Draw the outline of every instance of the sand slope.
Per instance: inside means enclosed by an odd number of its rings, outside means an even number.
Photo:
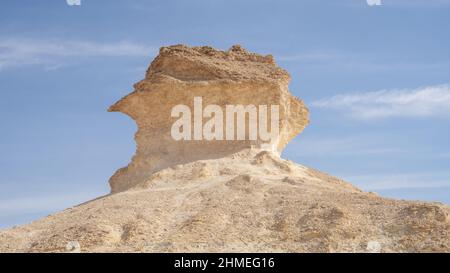
[[[161,170],[146,181],[127,191],[107,196],[64,211],[27,225],[0,232],[0,252],[64,252],[71,251],[94,252],[246,252],[411,252],[450,252],[450,208],[442,204],[393,200],[380,197],[372,193],[365,193],[343,181],[325,174],[279,158],[276,154],[264,151],[246,150],[221,159],[198,161]]]

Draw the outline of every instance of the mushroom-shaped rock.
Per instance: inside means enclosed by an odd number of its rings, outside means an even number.
[[[161,47],[159,54],[151,64],[144,79],[134,85],[134,91],[110,107],[109,111],[120,112],[128,115],[137,123],[138,129],[136,134],[137,150],[130,164],[126,167],[118,170],[110,179],[112,193],[123,191],[143,182],[153,173],[168,167],[204,159],[217,159],[247,149],[269,150],[278,156],[289,141],[302,131],[308,123],[308,111],[303,102],[291,94],[288,89],[290,77],[286,71],[276,65],[271,55],[264,56],[249,52],[237,44],[226,51],[220,51],[207,46],[199,47],[189,47],[182,45]],[[262,137],[263,132],[268,133],[272,137]],[[238,110],[243,110],[243,116],[239,115]]]

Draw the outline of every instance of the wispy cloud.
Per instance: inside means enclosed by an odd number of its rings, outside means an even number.
[[[10,68],[34,65],[42,65],[48,69],[52,69],[57,68],[70,59],[74,57],[113,57],[136,56],[147,56],[155,54],[157,49],[154,47],[127,41],[123,41],[111,43],[102,43],[87,41],[72,41],[50,40],[18,39],[0,39],[0,70]]]
[[[437,188],[450,187],[450,173],[410,173],[388,174],[379,174],[357,175],[358,176],[350,175],[341,175],[345,180],[355,184],[365,190],[383,190],[402,189],[425,188]]]
[[[60,210],[91,200],[102,195],[98,192],[94,192],[92,193],[82,193],[62,194],[58,195],[36,196],[21,197],[8,199],[0,200],[0,215],[4,216],[11,215],[30,213],[49,212]]]
[[[377,137],[365,135],[358,136],[336,137],[337,136],[329,137],[307,137],[309,136],[294,139],[287,147],[286,154],[287,156],[291,152],[295,154],[301,154],[302,157],[331,157],[336,156],[340,157],[347,156],[358,156],[397,155],[403,155],[408,154],[408,150],[397,147],[392,147],[387,145],[384,145],[380,139],[389,137],[383,136],[379,136]]]
[[[342,56],[335,53],[325,52],[312,52],[308,53],[301,54],[287,55],[280,55],[277,59],[278,61],[287,62],[293,62],[297,61],[304,62],[322,62],[337,61],[342,60]]]
[[[414,89],[399,89],[351,94],[342,94],[319,100],[312,102],[313,107],[334,110],[358,119],[369,119],[399,117],[450,117],[450,85],[438,85]]]
[[[446,152],[439,154],[438,157],[443,158],[450,158],[450,152]]]
[[[437,7],[450,6],[450,1],[446,0],[383,0],[383,5],[387,6],[400,7],[416,7],[427,8],[425,7],[433,8]]]
[[[392,73],[401,71],[406,72],[419,72],[423,73],[433,71],[446,71],[450,67],[450,63],[445,60],[431,60],[427,61],[411,58],[407,60],[393,60],[391,56],[385,55],[375,55],[371,52],[360,53],[340,51],[325,49],[312,51],[302,53],[280,54],[274,54],[277,61],[283,64],[290,64],[295,63],[304,69],[311,70],[324,71],[336,73],[336,71],[350,73],[353,75],[356,73]]]

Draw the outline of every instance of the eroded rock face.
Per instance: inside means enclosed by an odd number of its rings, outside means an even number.
[[[187,163],[202,159],[217,159],[248,148],[268,150],[280,153],[289,141],[302,131],[308,123],[308,111],[302,101],[291,95],[288,89],[290,77],[287,72],[276,65],[271,55],[263,56],[249,52],[239,46],[234,46],[227,51],[221,51],[208,47],[189,47],[181,45],[160,48],[159,54],[152,63],[146,74],[145,79],[133,85],[135,90],[112,106],[108,111],[121,112],[128,115],[137,123],[138,129],[135,138],[137,145],[137,151],[129,165],[117,171],[110,180],[112,192],[124,191],[144,181],[155,172],[174,165]],[[248,137],[244,140],[175,140],[171,133],[172,126],[177,119],[171,116],[172,108],[177,105],[185,105],[193,109],[195,96],[202,98],[202,105],[218,105],[225,111],[227,105],[243,105],[266,106],[279,105],[278,123],[280,132],[273,141],[252,140]]]

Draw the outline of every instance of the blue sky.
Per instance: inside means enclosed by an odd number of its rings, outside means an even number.
[[[207,45],[222,49],[238,43],[255,52],[274,55],[278,64],[288,70],[293,78],[289,89],[304,100],[311,110],[311,125],[286,148],[284,157],[345,179],[366,190],[397,198],[450,202],[450,58],[448,30],[450,26],[450,0],[383,0],[381,6],[369,6],[365,0],[308,0],[304,1],[232,0],[150,1],[82,0],[81,6],[68,6],[65,0],[4,0],[0,7],[0,166],[0,228],[21,224],[109,192],[108,180],[115,170],[128,164],[135,148],[133,137],[136,127],[128,117],[117,113],[106,113],[107,107],[132,90],[132,84],[143,78],[145,70],[161,46],[176,44]]]

